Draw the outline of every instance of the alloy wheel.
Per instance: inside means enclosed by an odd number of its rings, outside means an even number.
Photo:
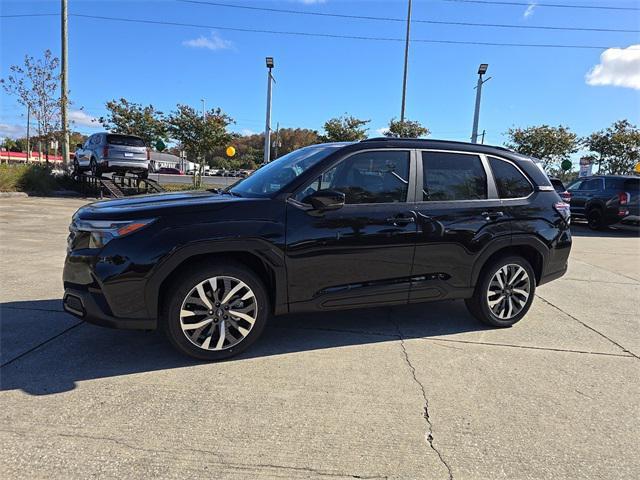
[[[493,276],[489,284],[487,292],[487,300],[489,308],[496,317],[502,320],[507,320],[512,318],[519,314],[526,305],[530,295],[530,278],[525,268],[517,264],[508,264],[501,267]]]
[[[247,284],[237,278],[229,276],[216,276],[201,282],[192,289],[183,300],[180,313],[180,326],[187,339],[196,346],[205,350],[218,351],[233,347],[245,339],[252,329],[257,318],[258,310],[255,294]]]

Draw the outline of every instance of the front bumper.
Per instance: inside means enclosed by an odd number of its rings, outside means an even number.
[[[157,328],[157,319],[128,318],[118,318],[107,312],[108,306],[100,304],[104,303],[99,297],[88,290],[83,290],[70,288],[66,288],[63,299],[63,309],[67,312],[89,323],[105,327],[121,329],[131,329],[148,330]]]

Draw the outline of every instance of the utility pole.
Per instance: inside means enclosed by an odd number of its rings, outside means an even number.
[[[205,99],[201,99],[202,105],[202,116],[203,120],[206,120],[206,112],[205,103]]]
[[[67,0],[61,0],[61,40],[62,44],[61,49],[62,64],[61,87],[61,114],[63,139],[62,140],[62,151],[63,163],[65,167],[69,167],[69,142],[68,119],[67,111],[68,105],[68,20],[68,15]]]
[[[27,128],[26,132],[27,154],[27,164],[30,160],[31,153],[30,138],[30,112],[31,108],[30,104],[27,104]]]
[[[272,83],[273,79],[272,74],[272,69],[274,65],[273,57],[266,57],[266,65],[268,69],[267,101],[266,121],[265,132],[264,153],[264,157],[263,162],[267,164],[270,160],[270,137],[271,131],[270,126],[271,114],[272,92]]]
[[[481,145],[482,144],[484,144],[486,130],[483,129],[481,136],[482,135]]]
[[[488,64],[480,64],[478,71],[478,79],[476,87],[476,96],[474,116],[473,123],[471,139],[471,143],[477,143],[478,137],[478,128],[480,108],[481,96],[483,83],[484,84],[493,77],[490,77],[483,81],[483,76],[486,72],[488,68]]]
[[[408,11],[407,15],[406,36],[405,43],[404,64],[403,83],[402,90],[402,99],[400,121],[404,123],[405,115],[406,92],[408,69],[408,57],[409,53],[410,33],[410,29],[412,6],[412,0],[408,0]]]

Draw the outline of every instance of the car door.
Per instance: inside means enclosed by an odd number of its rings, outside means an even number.
[[[386,149],[355,152],[335,163],[319,177],[292,196],[287,203],[286,252],[290,310],[311,310],[350,306],[363,306],[379,304],[404,303],[408,300],[409,283],[416,238],[415,215],[406,199],[413,195],[415,170],[411,165],[413,155],[411,149]],[[309,194],[319,190],[339,191],[345,194],[345,205],[337,210],[322,212],[314,211],[305,200]]]
[[[95,137],[95,135],[92,135],[85,141],[81,149],[78,150],[77,154],[78,158],[78,162],[81,167],[88,167],[90,160],[90,147],[91,143]]]
[[[585,215],[587,206],[597,194],[597,193],[603,189],[602,178],[589,178],[582,181],[576,189],[571,190],[572,195],[571,206],[572,215],[573,214]],[[575,187],[575,185],[571,187]]]
[[[430,150],[420,150],[417,157],[417,181],[415,209],[417,216],[417,238],[410,302],[420,302],[425,300],[466,295],[470,286],[474,263],[484,248],[497,237],[503,236],[508,241],[510,230],[508,219],[504,212],[502,201],[498,198],[486,157],[477,153]]]

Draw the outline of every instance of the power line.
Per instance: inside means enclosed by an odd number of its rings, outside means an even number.
[[[376,21],[397,22],[405,22],[406,19],[395,17],[384,17],[317,12],[306,11],[265,7],[260,7],[199,0],[177,0],[178,2],[247,10],[260,11],[279,13],[312,16],[339,18]],[[608,32],[629,33],[639,33],[640,30],[624,29],[599,28],[579,27],[543,26],[508,24],[483,23],[467,22],[445,21],[418,19],[412,19],[412,23],[417,23],[447,25],[461,26],[503,28],[526,29],[577,31]]]
[[[594,5],[574,4],[559,4],[539,3],[535,3],[536,7],[570,8],[573,9],[590,9],[607,10],[630,11],[640,11],[640,7],[631,7],[609,6]],[[534,4],[533,2],[500,1],[494,0],[443,0],[443,1],[463,3],[468,3],[513,6],[524,6],[528,7]]]
[[[70,14],[70,16],[90,19],[159,25],[163,25],[221,30],[249,33],[262,33],[280,35],[314,37],[340,39],[349,39],[367,41],[374,41],[403,42],[404,38],[388,37],[378,37],[304,32],[294,31],[272,30],[232,27],[163,21],[114,17],[79,14]],[[424,39],[412,39],[412,42],[424,43],[447,44],[475,45],[494,46],[521,47],[551,48],[596,49],[600,50],[612,48],[608,46],[584,45],[558,44],[544,44],[510,43],[467,41]]]
[[[60,16],[60,14],[58,13],[42,13],[38,14],[16,14],[4,15],[0,15],[0,18],[9,18],[28,17],[34,17],[55,16]]]

